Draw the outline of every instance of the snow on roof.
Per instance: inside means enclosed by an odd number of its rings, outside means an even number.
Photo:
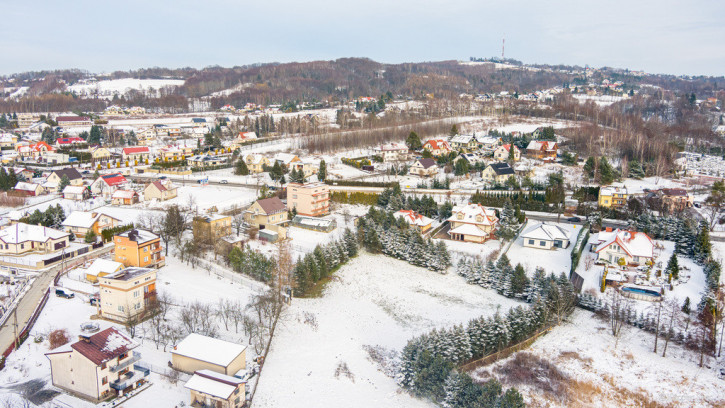
[[[448,142],[442,139],[430,139],[432,140],[428,140],[425,144],[430,146],[432,149],[436,150],[438,149],[451,150],[451,147]]]
[[[620,185],[610,185],[612,186],[601,187],[600,190],[600,196],[611,196],[615,194],[627,194],[627,190],[626,186]]]
[[[447,220],[455,222],[461,222],[482,225],[495,225],[498,220],[495,214],[495,209],[485,207],[479,204],[469,204],[467,205],[457,206],[453,208],[452,213],[453,215]],[[482,215],[482,220],[478,222],[477,217]],[[462,219],[457,218],[459,214],[463,215]]]
[[[140,244],[159,238],[159,235],[157,235],[152,232],[146,230],[138,229],[132,229],[134,230],[127,231],[117,235],[121,237],[125,237],[132,241],[134,241]]]
[[[556,143],[551,141],[531,141],[526,148],[527,150],[548,151],[555,151],[557,147]]]
[[[121,190],[119,189],[114,192],[112,196],[113,199],[117,198],[124,199],[128,199],[133,198],[133,197],[138,195],[138,193],[132,190]]]
[[[192,333],[179,343],[171,353],[214,364],[226,367],[235,359],[246,350],[246,346],[209,337],[194,333]]]
[[[0,230],[0,240],[5,243],[11,244],[15,244],[28,241],[40,242],[44,242],[50,239],[57,239],[70,235],[68,233],[45,227],[37,225],[31,225],[23,223],[16,223],[16,224]]]
[[[127,180],[124,176],[119,173],[114,173],[116,174],[112,174],[100,176],[100,179],[108,185],[110,186],[114,186],[122,184],[127,182]]]
[[[274,157],[274,161],[279,161],[285,164],[288,164],[294,161],[298,161],[299,159],[296,155],[287,153],[277,153]]]
[[[145,153],[149,153],[150,151],[148,147],[144,146],[139,146],[135,147],[131,147],[125,148],[123,150],[123,154],[125,155],[134,154]]]
[[[17,183],[14,188],[15,190],[26,191],[36,191],[40,185],[32,183],[24,182],[17,182]]]
[[[495,144],[499,143],[500,139],[500,138],[489,136],[476,136],[476,141],[477,139],[478,143],[485,144]]]
[[[407,151],[408,147],[405,145],[397,143],[389,143],[375,148],[375,150],[380,151],[390,151],[403,150]]]
[[[63,193],[76,194],[82,194],[86,188],[86,186],[77,186],[69,185],[64,188]]]
[[[525,231],[521,236],[526,239],[549,240],[568,240],[568,234],[564,229],[557,225],[552,225],[544,223],[538,223]]]
[[[653,254],[654,244],[651,238],[646,234],[642,232],[638,232],[622,230],[618,229],[613,231],[602,231],[598,233],[597,240],[598,244],[596,250],[597,253],[615,243],[619,245],[626,253],[633,257],[637,256],[642,257],[652,258]]]
[[[463,224],[449,231],[449,234],[460,234],[464,235],[483,236],[488,236],[489,234],[484,232],[474,225],[472,224]]]
[[[90,267],[86,269],[85,273],[89,275],[97,276],[101,273],[105,273],[110,274],[117,271],[118,269],[123,267],[122,263],[105,259],[98,258],[93,261]]]
[[[259,154],[250,154],[246,156],[245,157],[245,161],[246,161],[252,164],[257,164],[261,162],[265,158],[263,155]]]
[[[98,219],[105,214],[96,212],[74,211],[68,215],[61,225],[65,226],[87,228],[91,228]],[[116,218],[107,216],[111,218]]]
[[[401,210],[394,213],[395,217],[404,218],[409,225],[421,226],[422,227],[429,225],[433,222],[433,220],[418,213],[414,211],[410,210]]]
[[[238,378],[214,372],[210,370],[197,370],[194,374],[184,386],[186,388],[202,393],[227,400],[240,385],[246,382]]]
[[[475,137],[471,135],[457,135],[453,137],[450,140],[451,143],[462,143],[466,144],[470,142]]]
[[[139,346],[136,342],[114,328],[109,328],[87,338],[87,340],[81,340],[71,345],[72,348],[90,360],[97,365],[101,364],[115,358],[128,351]]]

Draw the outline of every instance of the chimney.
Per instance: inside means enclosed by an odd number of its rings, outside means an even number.
[[[79,341],[85,342],[86,343],[90,343],[90,336],[87,336],[82,334],[80,335],[79,336]]]

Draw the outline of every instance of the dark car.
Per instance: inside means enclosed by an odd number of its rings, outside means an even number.
[[[74,298],[74,294],[71,292],[65,289],[61,288],[56,288],[55,292],[56,296],[61,297],[63,297],[69,299]]]
[[[580,222],[583,220],[579,217],[576,216],[568,218],[568,221],[571,222]]]
[[[228,184],[228,181],[226,180],[222,180],[221,179],[220,184]]]

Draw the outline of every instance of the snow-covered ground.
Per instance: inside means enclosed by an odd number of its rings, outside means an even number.
[[[322,297],[310,299],[295,299],[278,325],[271,351],[262,372],[258,390],[254,400],[254,407],[330,407],[334,406],[357,407],[417,407],[432,406],[429,402],[413,398],[399,389],[393,379],[383,374],[364,349],[369,346],[399,351],[410,338],[436,327],[448,327],[482,315],[492,315],[499,307],[506,310],[517,302],[502,297],[489,290],[466,284],[464,280],[454,274],[442,275],[385,256],[362,253],[338,271],[325,289]],[[340,375],[337,379],[334,372],[342,362],[348,365],[351,376]]]
[[[526,352],[547,360],[555,365],[565,376],[561,380],[540,372],[538,381],[549,384],[561,381],[564,385],[564,390],[547,393],[531,385],[507,383],[506,377],[496,374],[496,370],[516,357],[511,357],[474,372],[474,377],[487,378],[492,372],[507,386],[516,385],[530,406],[563,407],[623,407],[646,406],[679,407],[725,407],[725,383],[717,375],[714,364],[708,364],[712,368],[698,368],[699,356],[672,343],[668,345],[666,357],[661,357],[664,341],[660,340],[658,354],[653,353],[654,335],[635,328],[625,327],[617,343],[613,337],[606,321],[598,320],[590,311],[576,310],[568,322],[556,327],[549,333],[538,339]],[[643,396],[660,405],[642,405]]]
[[[188,207],[192,202],[199,210],[203,212],[212,207],[216,207],[221,212],[226,211],[234,207],[246,207],[255,201],[258,197],[258,192],[253,188],[237,187],[239,186],[230,187],[224,186],[191,184],[187,183],[187,185],[178,187],[178,196],[172,199],[166,201],[155,203],[149,203],[153,207],[167,207],[173,205],[178,205],[184,207]]]
[[[570,246],[565,249],[548,250],[528,247],[523,246],[523,238],[517,237],[508,250],[507,255],[513,266],[520,263],[526,270],[529,277],[533,276],[534,272],[537,267],[541,267],[545,270],[547,274],[552,273],[558,275],[563,272],[568,276],[571,266],[571,253],[575,246],[578,234],[581,232],[581,225],[550,222],[546,223],[550,225],[557,225],[567,232],[570,240]],[[530,228],[541,223],[537,221],[529,221],[522,231],[525,232]]]
[[[68,91],[83,95],[91,95],[97,92],[102,97],[110,99],[115,95],[122,95],[132,90],[147,92],[152,89],[156,91],[165,87],[174,87],[183,85],[185,81],[181,79],[149,79],[123,78],[122,79],[104,80],[95,82],[74,84],[68,87]]]
[[[581,103],[584,103],[588,101],[593,101],[596,105],[601,106],[609,106],[615,103],[629,98],[624,96],[604,95],[593,95],[579,94],[571,95]]]

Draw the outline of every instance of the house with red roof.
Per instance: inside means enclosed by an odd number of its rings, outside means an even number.
[[[646,233],[633,231],[607,228],[606,230],[599,232],[596,239],[592,245],[593,250],[597,255],[597,261],[601,261],[616,265],[622,262],[627,265],[639,266],[653,260],[654,254],[654,242]]]
[[[551,141],[531,141],[526,148],[526,152],[528,156],[539,159],[547,161],[551,161],[555,160],[557,155],[558,149],[558,143]]]
[[[128,185],[128,180],[124,176],[119,173],[115,173],[113,174],[103,175],[96,179],[91,185],[91,192],[98,195],[101,195],[106,198],[110,198],[116,190],[123,189]]]
[[[158,180],[147,185],[144,190],[144,200],[156,199],[160,201],[165,201],[177,197],[177,188],[170,181],[164,182]]]
[[[61,147],[68,147],[80,144],[85,144],[86,142],[85,140],[79,137],[69,137],[65,138],[60,138],[56,139],[56,146],[60,148]]]
[[[18,156],[23,157],[29,157],[36,158],[41,157],[45,154],[55,151],[55,149],[47,143],[43,141],[32,144],[20,144],[16,145],[17,149]]]
[[[410,226],[417,229],[422,233],[424,233],[431,229],[433,220],[418,213],[412,210],[400,210],[393,214],[398,218],[401,218],[407,222]]]
[[[493,237],[498,223],[498,219],[494,209],[483,206],[479,204],[470,204],[453,207],[452,211],[452,215],[448,220],[450,224],[450,229],[448,233],[452,240],[469,242],[482,243]]]
[[[499,161],[506,161],[509,159],[510,149],[513,148],[514,150],[514,155],[513,160],[516,161],[520,160],[521,153],[519,149],[515,145],[509,144],[505,144],[498,147],[494,152],[494,158]]]
[[[121,396],[141,386],[146,383],[150,370],[140,362],[141,354],[133,350],[140,345],[124,333],[114,328],[109,328],[94,334],[81,334],[77,342],[58,347],[45,354],[50,361],[52,384],[72,394],[96,403],[113,396]]]
[[[127,160],[132,161],[134,160],[143,161],[150,158],[151,153],[149,147],[145,146],[135,146],[133,147],[128,147],[123,149],[122,154],[123,160]]]
[[[448,141],[441,139],[430,139],[423,145],[423,149],[427,150],[434,156],[438,156],[450,153],[453,150],[450,145]]]

